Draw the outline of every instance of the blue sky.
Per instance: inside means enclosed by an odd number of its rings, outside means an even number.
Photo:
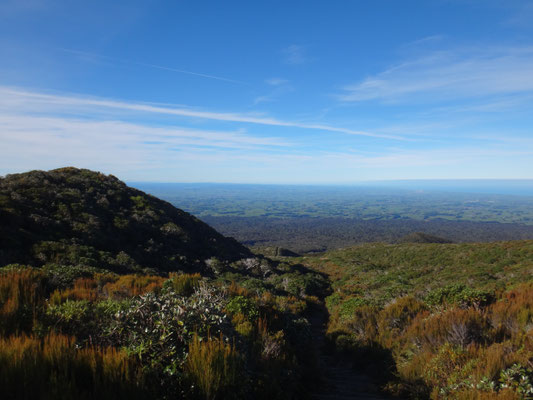
[[[272,183],[349,183],[372,180],[411,179],[533,179],[533,1],[458,0],[382,1],[87,1],[1,0],[0,5],[0,174],[70,165],[104,171],[129,181]]]

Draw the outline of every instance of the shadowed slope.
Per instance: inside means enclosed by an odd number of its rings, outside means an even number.
[[[252,255],[247,249],[231,238],[227,238],[196,218],[164,201],[127,186],[115,177],[84,169],[62,168],[46,172],[38,171],[9,175],[0,180],[0,265],[11,263],[24,263],[38,266],[49,263],[96,266],[122,272],[151,268],[163,271],[188,270],[202,270],[205,266],[205,261],[213,257],[223,261],[232,261]]]

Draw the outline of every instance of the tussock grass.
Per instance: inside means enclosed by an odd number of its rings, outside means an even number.
[[[75,348],[75,338],[56,334],[50,334],[41,339],[32,336],[20,335],[0,339],[0,384],[3,399],[113,399],[118,398],[141,399],[143,392],[143,381],[141,367],[124,352],[113,348],[104,348],[90,347],[82,349]]]
[[[189,345],[189,351],[185,366],[185,371],[193,386],[195,391],[207,400],[219,399],[232,397],[238,384],[238,378],[240,367],[240,357],[234,346],[224,341],[222,337],[218,338],[209,337],[202,341],[199,336],[195,334]]]

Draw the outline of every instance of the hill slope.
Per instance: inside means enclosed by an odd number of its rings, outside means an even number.
[[[410,243],[391,245],[379,243],[367,244],[302,258],[304,264],[328,275],[331,281],[332,294],[325,299],[330,316],[328,323],[328,337],[334,346],[367,372],[373,372],[386,382],[388,391],[413,398],[450,399],[530,399],[533,379],[532,365],[533,355],[533,241],[455,244],[425,243]]]
[[[252,255],[247,249],[231,238],[226,238],[198,219],[166,202],[127,186],[115,177],[84,169],[63,168],[50,171],[35,171],[10,175],[0,179],[0,264],[21,263],[39,266],[48,263],[75,265],[97,266],[119,272],[135,271],[146,268],[168,271],[182,270],[195,271],[205,268],[205,261],[214,257],[222,261],[232,261]]]

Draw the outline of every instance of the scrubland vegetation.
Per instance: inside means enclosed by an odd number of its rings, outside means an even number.
[[[48,172],[37,171],[0,178],[0,267],[0,385],[3,398],[24,399],[138,399],[305,398],[310,386],[304,382],[317,371],[306,316],[307,309],[328,286],[324,276],[300,266],[277,262],[253,254],[238,242],[224,237],[199,220],[167,203],[128,187],[114,177],[76,168],[64,168]]]
[[[304,263],[328,274],[332,283],[333,293],[325,299],[330,315],[328,337],[339,353],[352,358],[354,364],[381,377],[385,388],[391,393],[418,399],[528,399],[533,397],[533,241],[482,244],[406,244],[400,245],[368,244],[304,259]]]
[[[289,295],[280,285],[272,286],[273,290],[248,290],[235,283],[227,284],[220,280],[209,281],[197,274],[172,274],[168,277],[84,272],[82,276],[72,276],[70,282],[56,282],[52,269],[39,269],[15,265],[0,269],[0,385],[9,398],[21,399],[173,398],[292,398],[307,393],[302,381],[313,372],[313,356],[304,315],[308,302],[317,300],[306,293],[306,286],[298,286],[299,295]]]
[[[234,240],[222,236],[203,222],[163,201],[126,186],[116,178],[85,170],[65,168],[48,172],[37,171],[0,178],[0,397],[8,399],[309,399],[318,387],[325,390],[321,360],[322,324],[329,312],[326,341],[335,357],[351,360],[355,367],[373,375],[388,394],[417,399],[533,399],[533,241],[521,241],[468,244],[451,244],[445,238],[419,233],[405,236],[402,244],[374,243],[303,257],[281,247],[263,247],[256,255]]]

